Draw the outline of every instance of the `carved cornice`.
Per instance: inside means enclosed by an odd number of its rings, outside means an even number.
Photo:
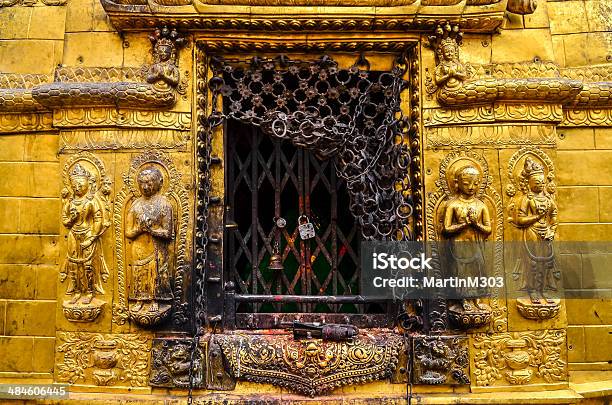
[[[242,41],[206,40],[198,43],[199,48],[204,51],[211,53],[234,52],[238,53],[259,52],[358,52],[362,51],[393,52],[391,53],[401,52],[415,43],[414,41],[398,40],[390,40],[370,41],[336,42],[315,41],[313,42],[286,42]]]

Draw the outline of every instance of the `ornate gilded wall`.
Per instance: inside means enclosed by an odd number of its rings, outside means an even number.
[[[221,283],[215,273],[222,264],[224,195],[223,126],[213,126],[223,90],[208,83],[218,73],[209,68],[212,56],[247,59],[285,54],[310,61],[328,53],[342,69],[353,66],[362,52],[371,70],[391,71],[394,66],[406,67],[396,78],[408,83],[397,103],[410,128],[398,130],[413,163],[406,169],[414,215],[398,228],[416,240],[443,240],[444,214],[457,190],[451,185],[458,167],[480,177],[480,188],[471,204],[487,212],[483,225],[489,240],[518,240],[519,206],[530,192],[527,176],[542,173],[547,191],[541,193],[550,238],[559,241],[608,241],[612,239],[612,3],[608,0],[539,1],[536,9],[527,1],[301,1],[43,1],[0,1],[0,383],[71,383],[77,399],[141,393],[160,400],[173,394],[185,400],[190,383],[203,404],[246,396],[299,399],[294,393],[317,398],[385,398],[402,403],[407,390],[448,404],[464,395],[492,403],[568,403],[605,396],[612,380],[612,298],[565,300],[539,305],[504,296],[490,298],[482,308],[470,311],[445,304],[427,303],[425,328],[412,334],[383,329],[345,343],[272,337],[216,333],[224,327]],[[563,264],[578,269],[567,282],[610,296],[609,255],[586,253],[563,256]],[[149,279],[147,274],[171,267],[172,280]],[[498,257],[496,272],[512,271]],[[197,349],[191,334],[199,332]]]

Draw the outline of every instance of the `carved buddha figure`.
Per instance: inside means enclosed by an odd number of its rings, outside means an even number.
[[[161,193],[163,181],[162,173],[156,167],[142,169],[137,178],[138,184],[142,195],[133,202],[127,213],[125,236],[132,240],[131,249],[131,272],[132,280],[129,296],[131,304],[130,311],[134,313],[145,312],[155,313],[160,311],[160,304],[167,308],[173,297],[171,287],[171,262],[169,256],[169,246],[174,237],[173,216],[173,208],[168,198]]]
[[[481,173],[476,167],[470,164],[466,164],[456,170],[454,177],[456,196],[447,203],[444,214],[443,232],[449,241],[448,249],[450,254],[449,262],[451,275],[459,277],[477,277],[484,276],[484,247],[482,243],[492,231],[490,216],[488,209],[484,202],[475,196],[481,179]],[[483,293],[476,289],[465,289],[460,292],[462,296],[460,311],[489,310],[486,306],[480,303],[479,297]]]
[[[109,272],[103,256],[99,238],[106,228],[104,221],[104,209],[103,204],[98,198],[92,185],[94,178],[90,172],[77,163],[70,173],[70,183],[73,193],[71,197],[64,204],[62,212],[62,221],[64,226],[69,229],[67,240],[67,257],[60,276],[63,282],[68,276],[69,282],[66,293],[72,295],[69,304],[90,304],[96,294],[104,294],[102,282],[107,280]]]
[[[555,280],[558,276],[555,266],[552,245],[558,223],[557,216],[557,206],[551,195],[547,192],[545,175],[543,166],[539,163],[528,157],[525,161],[521,175],[521,179],[525,186],[526,193],[518,200],[516,216],[513,221],[517,227],[522,228],[524,253],[517,265],[515,272],[522,276],[521,289],[528,292],[532,302],[538,304],[542,298],[551,303],[554,302],[545,296],[545,291],[553,291],[557,289]]]
[[[449,88],[454,88],[459,87],[462,81],[466,79],[467,75],[465,67],[459,60],[459,46],[455,39],[449,37],[442,40],[437,50],[437,53],[439,62],[435,70],[435,83],[439,86],[445,86]]]

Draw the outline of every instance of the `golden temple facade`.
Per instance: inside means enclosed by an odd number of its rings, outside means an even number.
[[[612,389],[612,253],[601,249],[566,252],[555,260],[526,250],[516,266],[498,250],[489,258],[495,276],[524,281],[525,295],[499,294],[484,298],[377,301],[359,293],[361,240],[535,242],[576,242],[601,246],[612,239],[612,0],[0,0],[0,361],[0,385],[67,384],[69,397],[38,400],[42,403],[248,403],[608,404]],[[558,282],[587,294],[588,298],[548,298],[544,292]],[[439,267],[440,274],[476,268],[458,259]]]

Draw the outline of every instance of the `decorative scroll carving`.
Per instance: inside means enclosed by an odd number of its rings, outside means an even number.
[[[74,384],[80,384],[106,386],[120,386],[143,387],[147,385],[148,361],[151,343],[149,337],[139,334],[106,334],[79,332],[58,332],[57,339],[57,352],[62,354],[55,367],[56,381]]]
[[[60,131],[60,151],[69,150],[94,150],[139,149],[154,149],[185,148],[188,137],[188,132],[171,130],[142,130],[122,129],[118,130],[112,129],[96,129],[92,130]]]
[[[350,32],[390,31],[429,30],[440,24],[440,14],[420,15],[414,12],[388,16],[365,14],[360,10],[350,17],[327,16],[323,15],[318,17],[296,15],[291,18],[281,18],[267,14],[253,14],[249,16],[237,16],[233,13],[224,19],[215,14],[199,14],[195,9],[190,13],[181,12],[168,17],[166,13],[158,15],[152,14],[148,6],[120,5],[108,0],[100,0],[116,30],[148,29],[152,26],[168,25],[183,30],[202,30],[211,31],[236,30],[253,32],[258,31],[291,31],[295,32],[318,31],[346,31]],[[493,32],[503,24],[504,11],[485,6],[480,10],[471,10],[463,16],[461,9],[453,14],[444,14],[445,20],[452,19],[466,32]],[[219,6],[219,10],[229,12],[233,10],[232,6]]]
[[[119,109],[114,109],[98,108],[94,109],[80,108],[73,109],[63,109],[55,111],[53,117],[53,126],[58,127],[106,127],[156,129],[164,129],[187,130],[191,127],[191,114],[159,111],[143,111]]]
[[[360,335],[352,341],[344,342],[330,342],[317,339],[294,340],[291,335],[217,335],[213,337],[221,346],[232,375],[236,378],[256,382],[269,383],[290,389],[306,395],[314,396],[328,392],[343,385],[361,383],[389,377],[397,365],[400,350],[403,350],[404,338],[386,331],[374,334]]]
[[[186,256],[187,230],[189,218],[189,206],[187,192],[181,182],[181,176],[171,159],[161,152],[144,152],[133,160],[129,170],[124,177],[124,187],[116,198],[114,217],[117,251],[119,303],[114,305],[114,321],[122,325],[129,318],[142,326],[152,326],[163,322],[173,313],[175,324],[180,325],[186,321],[186,305],[183,288],[183,283],[188,260]],[[129,292],[127,281],[129,277]]]
[[[542,381],[547,383],[551,383],[567,380],[567,363],[565,357],[566,335],[564,330],[543,330],[543,331],[490,334],[478,333],[473,336],[473,356],[472,381],[477,386],[504,385],[508,384],[519,385]]]
[[[451,242],[445,242],[439,247],[433,243],[434,269],[435,276],[443,278],[442,268],[454,268],[458,275],[483,271],[485,264],[497,276],[503,277],[502,270],[503,254],[500,243],[495,243],[492,254],[485,251],[475,252],[469,256],[475,260],[467,264],[463,261],[457,261],[462,265],[457,265],[453,255],[447,260],[447,254],[439,255],[437,251],[456,240],[482,241],[486,239],[497,242],[502,241],[503,217],[503,210],[500,196],[491,185],[492,178],[489,173],[487,163],[483,156],[472,150],[458,149],[448,154],[440,164],[439,179],[436,183],[438,190],[430,194],[427,206],[427,222],[429,239],[433,241],[453,238]],[[475,300],[480,294],[469,293],[462,302],[452,304],[448,310],[448,315],[454,324],[462,328],[475,328],[490,324],[492,320],[491,328],[496,331],[505,330],[506,324],[505,316],[506,308],[501,304],[498,292],[492,292],[488,305]],[[447,311],[441,300],[434,300],[434,311],[430,311],[434,330],[445,330],[446,326],[443,312]],[[470,243],[468,247],[473,247],[477,243]]]
[[[409,119],[400,116],[400,94],[406,86],[403,76],[408,68],[403,59],[389,72],[376,73],[360,69],[359,66],[369,67],[367,60],[361,59],[347,71],[338,69],[337,63],[327,56],[312,62],[292,61],[282,56],[274,60],[255,57],[248,68],[214,57],[211,63],[214,73],[209,85],[213,92],[213,99],[223,95],[229,102],[229,117],[261,127],[265,133],[311,150],[321,158],[337,157],[336,169],[339,175],[346,180],[351,200],[350,210],[360,223],[364,238],[411,239],[413,235],[409,219],[413,211],[409,199],[411,187],[407,174],[410,162],[410,153],[406,144],[396,140],[409,129]],[[221,119],[221,113],[214,110],[210,116]]]
[[[556,131],[554,126],[550,125],[496,125],[492,126],[464,126],[442,127],[426,127],[424,131],[426,147],[431,148],[454,146],[452,147],[480,145],[497,148],[507,147],[509,145],[527,145],[532,144],[554,146],[556,145]]]
[[[190,339],[153,339],[152,346],[152,364],[149,383],[153,386],[166,387],[176,387],[185,388],[190,386],[190,369],[193,387],[198,387],[202,385],[203,367],[202,350],[198,347],[193,349],[194,340]],[[192,363],[192,350],[195,350],[194,358]]]
[[[47,6],[62,6],[66,4],[68,0],[0,0],[0,8],[4,7],[21,6],[31,7],[36,5],[40,3]]]
[[[561,124],[563,126],[612,126],[612,109],[608,108],[601,109],[563,109],[564,116]]]
[[[240,53],[263,52],[347,52],[364,52],[368,51],[385,52],[401,52],[414,43],[411,41],[389,39],[375,41],[345,42],[325,42],[321,41],[295,42],[287,41],[283,42],[247,41],[237,41],[215,40],[204,42],[202,48],[208,52],[213,53],[233,52]]]
[[[583,88],[583,83],[577,80],[563,78],[558,75],[547,77],[529,77],[497,78],[490,71],[487,78],[471,79],[466,66],[459,60],[459,47],[461,43],[461,34],[457,26],[445,25],[436,27],[435,35],[430,37],[430,45],[436,52],[437,65],[433,81],[435,86],[430,88],[430,92],[437,92],[437,100],[443,105],[457,108],[477,104],[491,103],[497,101],[509,101],[513,102],[532,101],[563,104],[572,101]]]
[[[12,114],[0,114],[0,133],[11,133],[34,132],[44,131],[52,129],[52,115],[49,113],[40,114],[34,113],[14,113]]]
[[[558,212],[555,200],[554,165],[550,158],[540,148],[528,147],[520,150],[513,155],[508,164],[508,176],[510,181],[505,192],[511,199],[508,205],[508,222],[520,230],[523,249],[513,265],[513,277],[520,285],[519,289],[529,295],[517,299],[517,307],[522,316],[529,319],[548,319],[556,316],[560,309],[560,299],[551,296],[549,291],[557,291],[561,273],[555,262],[552,243],[554,239],[558,222],[557,216]]]
[[[71,297],[63,302],[63,312],[68,320],[78,322],[90,322],[96,319],[102,311],[105,302],[95,297],[104,294],[103,283],[107,281],[109,274],[102,249],[100,237],[110,225],[110,203],[109,198],[111,181],[107,175],[102,161],[90,153],[82,153],[73,156],[66,162],[63,172],[64,189],[62,191],[62,223],[68,229],[67,242],[67,256],[60,273],[60,281],[68,281],[65,293]]]
[[[470,384],[469,373],[469,365],[468,342],[467,337],[457,336],[417,336],[413,338],[413,383],[434,385],[445,384]]]
[[[495,122],[494,110],[492,106],[481,106],[477,107],[462,109],[425,109],[423,112],[423,117],[425,126],[443,125],[452,124],[460,124],[486,122]]]

